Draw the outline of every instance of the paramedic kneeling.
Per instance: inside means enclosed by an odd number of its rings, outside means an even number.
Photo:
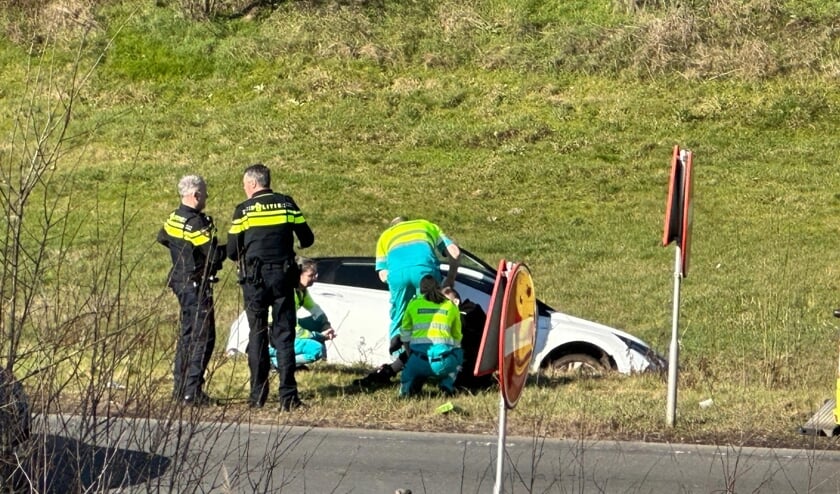
[[[457,301],[459,297],[455,290],[449,287],[442,290],[434,276],[426,275],[420,281],[420,293],[409,302],[401,326],[401,337],[408,359],[401,375],[400,397],[406,397],[419,393],[426,379],[433,376],[439,378],[438,387],[449,396],[455,393],[454,382],[463,359],[463,352],[460,346],[462,336],[460,314]]]
[[[327,351],[325,341],[335,339],[336,333],[323,310],[313,299],[308,289],[313,285],[318,276],[317,269],[317,264],[313,259],[298,257],[297,262],[300,273],[300,281],[298,286],[295,290],[295,304],[296,312],[303,307],[310,315],[302,318],[298,317],[294,342],[295,363],[298,369],[305,369],[307,364],[326,359]],[[269,353],[274,367],[278,369],[277,354],[275,347],[269,346]]]

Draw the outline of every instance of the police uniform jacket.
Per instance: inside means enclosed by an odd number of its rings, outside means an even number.
[[[234,212],[228,236],[227,255],[233,261],[243,260],[247,263],[251,260],[258,259],[264,264],[281,264],[294,261],[294,236],[297,236],[301,249],[314,244],[314,235],[294,200],[289,196],[273,192],[271,189],[263,189],[250,198],[237,206]]]
[[[210,278],[220,269],[224,257],[225,245],[217,246],[216,230],[212,220],[209,216],[189,206],[181,204],[167,219],[157,236],[157,241],[169,249],[172,261],[172,268],[170,274],[169,286],[175,288],[184,285],[189,282],[201,283]]]

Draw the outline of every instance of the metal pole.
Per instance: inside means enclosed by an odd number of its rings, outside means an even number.
[[[835,407],[833,412],[835,424],[835,428],[840,422],[840,357],[838,357],[838,368],[836,381],[835,388]],[[835,317],[840,317],[836,310],[835,312]]]
[[[500,395],[499,416],[499,433],[497,449],[497,457],[496,474],[494,490],[494,494],[502,494],[502,485],[505,443],[506,439],[506,413],[507,409],[505,404],[504,397]]]
[[[681,251],[678,243],[675,252],[674,289],[672,323],[672,330],[669,354],[668,385],[666,420],[667,426],[672,427],[675,425],[677,390],[679,352],[678,335],[679,311],[681,268]]]

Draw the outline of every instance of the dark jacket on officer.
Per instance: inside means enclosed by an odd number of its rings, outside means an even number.
[[[294,200],[289,196],[273,192],[269,187],[256,193],[250,198],[236,207],[228,235],[227,254],[232,261],[243,261],[247,265],[252,261],[257,259],[264,264],[281,264],[295,261],[294,236],[297,236],[301,248],[310,247],[314,242],[314,235]]]
[[[216,273],[221,268],[225,253],[225,245],[217,245],[216,230],[211,217],[189,206],[181,204],[169,217],[157,235],[157,241],[169,249],[172,260],[172,267],[169,280],[169,286],[175,289],[182,287],[189,282],[203,283],[213,281]]]

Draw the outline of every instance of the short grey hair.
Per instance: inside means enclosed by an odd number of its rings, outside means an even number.
[[[270,171],[268,167],[261,163],[256,163],[251,165],[245,169],[244,176],[256,182],[260,187],[267,188],[271,186],[271,180]]]
[[[178,192],[180,197],[183,198],[197,191],[201,188],[207,186],[204,178],[198,175],[186,175],[179,180],[178,185]]]

